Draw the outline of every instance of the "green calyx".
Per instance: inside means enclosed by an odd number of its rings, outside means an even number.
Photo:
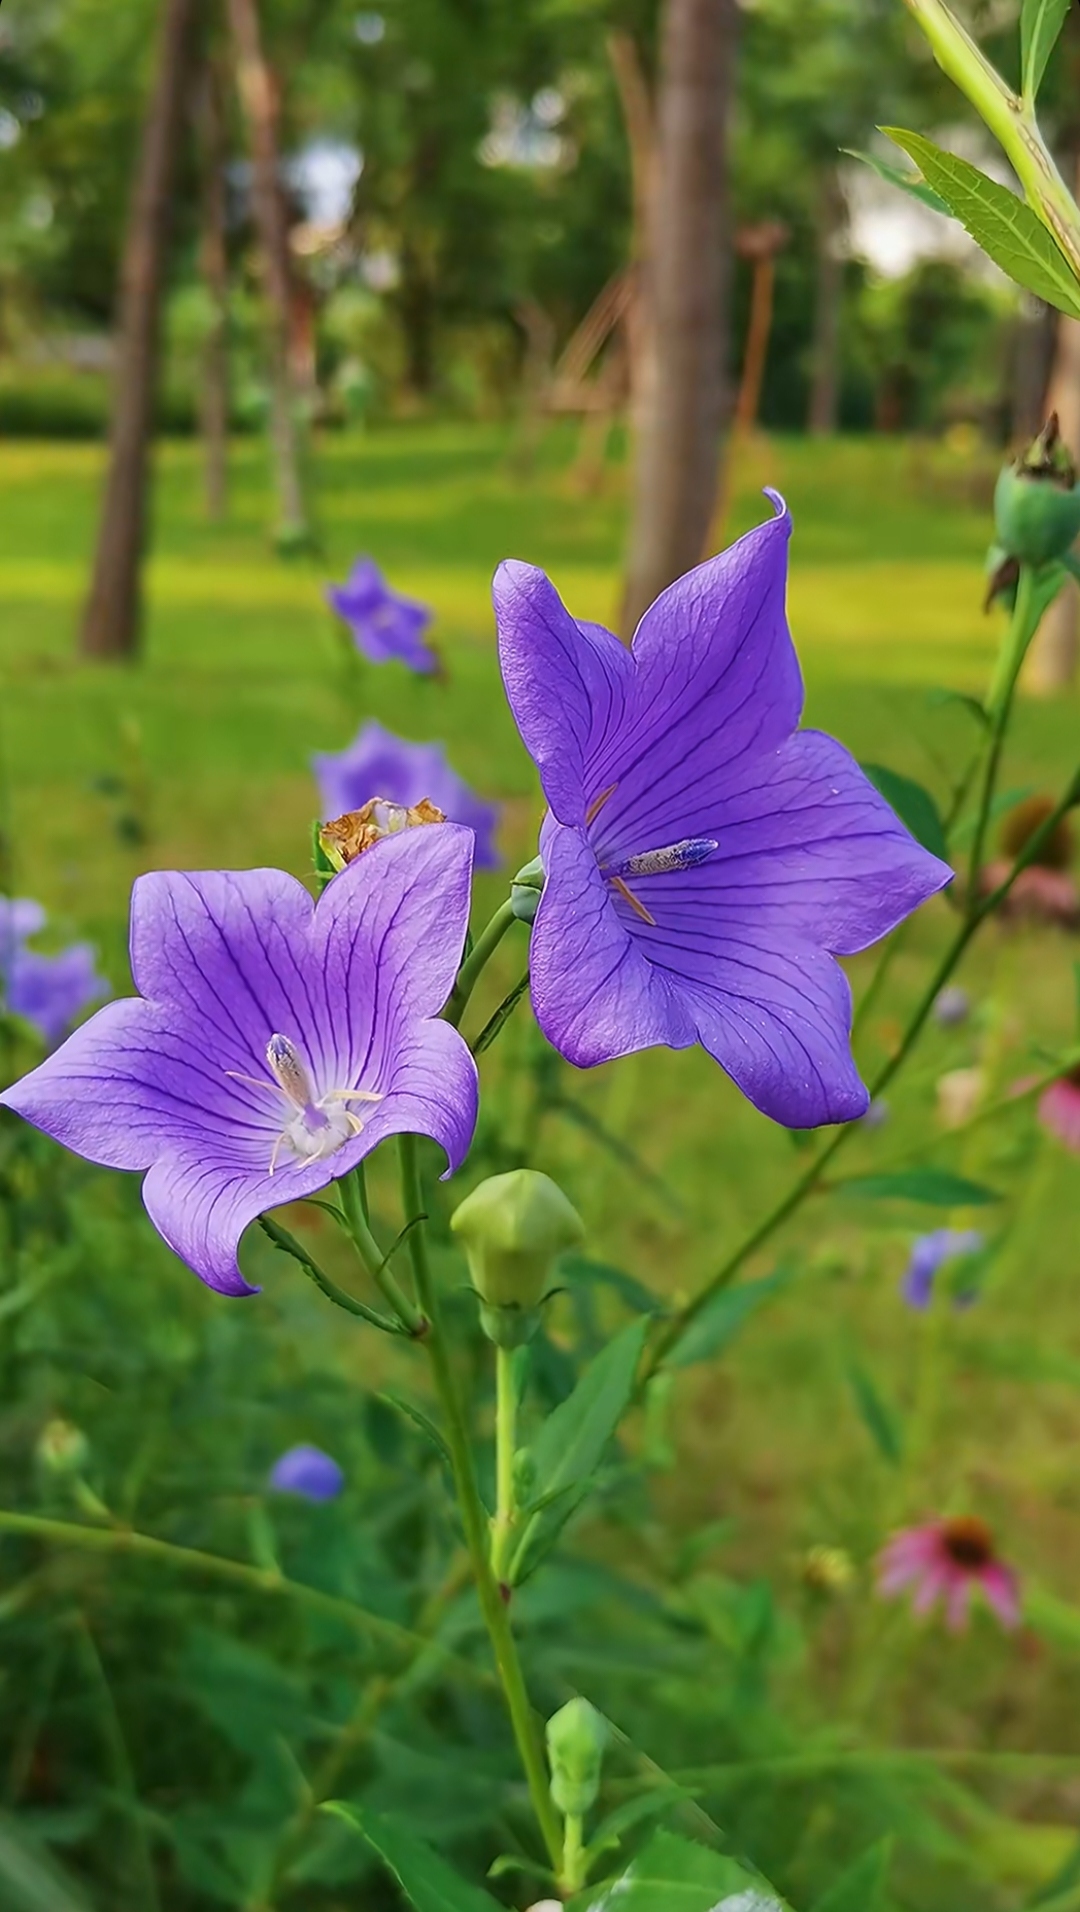
[[[590,1811],[599,1793],[603,1755],[608,1740],[608,1728],[603,1718],[587,1700],[577,1696],[551,1718],[547,1725],[547,1746],[551,1777],[550,1788],[553,1802],[563,1815],[580,1818]]]
[[[486,1179],[464,1199],[451,1218],[451,1230],[460,1237],[467,1256],[472,1284],[483,1304],[482,1322],[488,1337],[507,1349],[523,1344],[537,1331],[539,1306],[553,1285],[554,1269],[559,1255],[582,1241],[585,1229],[579,1214],[551,1178],[537,1171],[521,1169]]]
[[[1080,533],[1080,488],[1071,456],[1060,440],[1057,417],[1053,414],[1037,439],[1015,461],[1000,472],[994,498],[996,541],[1004,557],[1037,567],[1063,558]]]
[[[519,870],[512,879],[510,897],[514,917],[530,926],[534,921],[545,881],[545,874],[541,858],[537,856]]]

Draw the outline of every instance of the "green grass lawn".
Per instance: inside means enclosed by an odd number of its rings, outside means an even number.
[[[125,900],[143,867],[276,863],[304,874],[314,802],[309,753],[342,746],[367,714],[412,737],[444,739],[460,773],[503,806],[503,844],[510,869],[534,852],[539,790],[500,695],[488,587],[497,560],[511,554],[545,565],[578,616],[612,618],[625,527],[623,471],[612,466],[599,495],[582,495],[573,467],[573,432],[555,430],[527,478],[515,469],[508,432],[495,426],[435,424],[327,438],[316,449],[320,559],[283,563],[268,547],[269,494],[260,446],[235,448],[230,522],[211,529],[201,515],[196,448],[172,443],[159,452],[145,657],[137,668],[87,667],[73,660],[74,631],[91,542],[101,459],[95,448],[31,445],[0,447],[0,749],[14,888],[42,897],[64,927],[94,936],[118,988],[124,986]],[[1003,1190],[987,1226],[1004,1238],[978,1308],[915,1318],[897,1300],[897,1282],[913,1232],[954,1218],[893,1204],[818,1199],[779,1244],[796,1255],[797,1280],[719,1369],[697,1370],[679,1396],[683,1464],[668,1479],[664,1523],[733,1519],[728,1560],[793,1588],[806,1546],[843,1544],[864,1564],[892,1523],[940,1507],[988,1514],[1028,1577],[1080,1606],[1080,1266],[1076,1165],[1037,1138],[1026,1112],[954,1144],[935,1118],[936,1078],[979,1057],[1001,1086],[1040,1067],[1035,1049],[1067,1040],[1074,1016],[1073,947],[1063,935],[990,933],[964,972],[980,1010],[966,1029],[929,1032],[883,1127],[854,1141],[845,1174],[920,1152]],[[731,531],[761,516],[760,484],[778,484],[794,509],[790,614],[807,681],[807,714],[866,759],[889,763],[945,794],[947,770],[974,741],[969,715],[933,693],[984,684],[1001,628],[979,608],[989,524],[985,472],[899,442],[776,442],[745,453]],[[791,1139],[754,1114],[703,1056],[639,1056],[562,1086],[639,1155],[663,1186],[644,1182],[557,1114],[539,1124],[536,1159],[562,1177],[588,1216],[593,1251],[674,1292],[691,1289],[782,1189],[803,1158]],[[889,1619],[855,1597],[841,1606],[816,1680],[825,1703],[888,1738],[1068,1750],[1080,1665],[980,1624],[960,1645]],[[395,584],[433,604],[448,682],[417,682],[396,667],[352,670],[321,592],[362,551],[376,556]],[[1008,788],[1053,788],[1075,761],[1079,705],[1074,697],[1021,708],[1003,779]],[[885,1054],[948,929],[948,905],[937,901],[921,916],[859,1041],[868,1064]],[[535,1040],[524,1012],[492,1057],[490,1116],[511,1138],[529,1118],[522,1087],[534,1080]],[[1001,1861],[1003,1877],[1044,1878],[1067,1821],[1061,1795],[1051,1788],[1030,1803],[1035,1827]],[[860,1419],[851,1375],[867,1372],[908,1427],[903,1464],[889,1465]],[[122,841],[101,778],[120,776],[134,788],[150,836],[141,846]],[[521,967],[520,947],[499,967],[491,993]],[[498,900],[501,878],[484,878],[482,903]],[[859,991],[875,959],[849,965]]]

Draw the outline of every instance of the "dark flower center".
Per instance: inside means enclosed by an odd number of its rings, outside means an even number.
[[[988,1525],[978,1517],[964,1516],[944,1521],[941,1531],[941,1542],[948,1557],[957,1567],[974,1572],[991,1564],[995,1557],[993,1535]]]

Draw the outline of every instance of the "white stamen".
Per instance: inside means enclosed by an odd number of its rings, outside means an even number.
[[[286,1036],[274,1032],[266,1047],[266,1061],[274,1082],[267,1082],[232,1071],[225,1071],[232,1078],[283,1097],[291,1113],[274,1141],[268,1172],[274,1175],[282,1148],[287,1145],[300,1161],[324,1159],[362,1132],[363,1122],[344,1105],[350,1102],[380,1102],[381,1093],[356,1089],[332,1089],[317,1097],[307,1069],[295,1044]]]

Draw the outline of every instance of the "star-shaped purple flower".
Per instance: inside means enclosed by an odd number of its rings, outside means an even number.
[[[804,691],[784,611],[789,515],[771,493],[778,515],[672,585],[645,613],[630,651],[598,625],[575,622],[542,571],[515,561],[500,566],[494,588],[503,674],[512,710],[550,804],[539,844],[547,879],[533,929],[530,958],[534,1012],[549,1041],[574,1065],[589,1066],[653,1045],[704,1045],[758,1109],[791,1128],[858,1118],[869,1104],[850,1052],[851,996],[835,957],[864,949],[951,880],[952,871],[918,845],[842,746],[821,732],[798,729]]]
[[[397,660],[418,673],[431,674],[439,669],[438,657],[423,640],[434,615],[429,608],[392,590],[376,563],[369,556],[357,559],[344,585],[327,587],[327,602],[349,627],[358,650],[373,663]]]
[[[311,762],[320,787],[321,815],[328,820],[358,809],[378,795],[407,808],[427,797],[452,821],[472,828],[476,838],[475,861],[479,867],[497,867],[500,861],[494,840],[498,810],[478,797],[451,767],[441,744],[410,742],[395,735],[373,720],[361,728],[352,744],[340,753],[315,753]]]
[[[104,1166],[147,1171],[142,1194],[151,1219],[170,1246],[213,1288],[235,1295],[252,1292],[237,1266],[237,1248],[244,1228],[266,1209],[309,1195],[347,1173],[387,1135],[408,1132],[432,1136],[445,1149],[452,1172],[467,1153],[476,1119],[477,1081],[474,1060],[457,1032],[437,1016],[452,989],[469,913],[472,836],[449,822],[381,841],[329,883],[317,905],[294,878],[279,871],[157,873],[138,879],[131,900],[131,963],[139,996],[107,1005],[44,1063],[0,1096],[3,1102],[73,1150]]]

